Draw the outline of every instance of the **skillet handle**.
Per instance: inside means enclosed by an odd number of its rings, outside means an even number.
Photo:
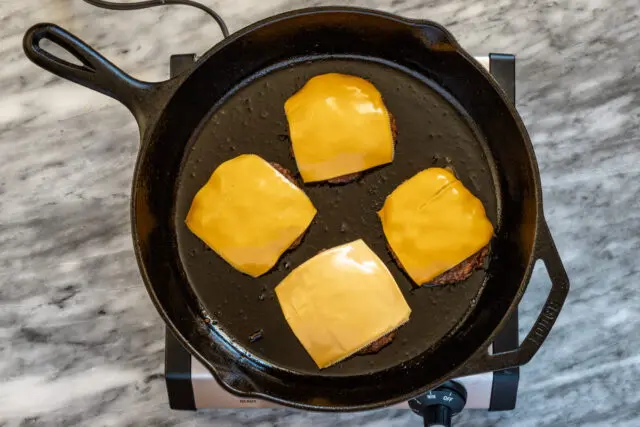
[[[153,105],[157,103],[157,95],[162,94],[165,83],[151,83],[138,80],[130,76],[121,70],[80,39],[57,25],[49,23],[39,23],[27,30],[23,39],[23,48],[26,55],[31,61],[44,69],[61,77],[102,93],[119,101],[123,104],[134,114],[140,126],[144,129],[145,119],[154,110]],[[75,57],[82,65],[74,64],[43,49],[40,44],[43,39],[49,40],[62,48]]]
[[[569,291],[569,280],[549,231],[546,221],[542,220],[539,227],[539,234],[535,253],[536,259],[544,262],[551,281],[551,290],[536,321],[518,349],[512,351],[491,355],[486,348],[466,362],[462,368],[456,372],[456,376],[463,376],[486,372],[502,370],[526,364],[531,360],[547,337],[559,314]]]

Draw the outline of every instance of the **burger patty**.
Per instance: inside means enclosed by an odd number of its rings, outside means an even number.
[[[376,353],[389,344],[393,341],[397,333],[397,329],[388,333],[374,341],[357,352],[353,355],[365,355],[372,354]],[[326,249],[324,249],[319,252],[322,252]]]
[[[328,183],[333,184],[346,184],[352,182],[356,180],[361,176],[363,172],[358,172],[352,173],[337,177],[327,180]],[[397,127],[396,122],[394,116],[390,114],[390,122],[393,140],[395,145],[397,143]]]
[[[437,276],[428,282],[422,284],[420,285],[428,284],[441,285],[451,284],[468,279],[474,271],[483,267],[485,259],[489,251],[489,246],[487,245],[457,265]],[[396,263],[402,268],[403,268],[401,263],[392,249],[387,245],[388,249]]]
[[[442,285],[455,283],[469,278],[474,271],[483,267],[486,256],[488,255],[489,249],[488,245],[487,245],[457,265],[434,278],[429,283],[437,285]]]
[[[377,340],[373,342],[356,353],[356,355],[363,355],[372,354],[376,353],[389,344],[395,339],[398,330],[394,330],[383,336]]]

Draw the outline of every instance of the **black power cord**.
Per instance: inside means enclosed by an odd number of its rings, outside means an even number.
[[[218,13],[200,3],[190,0],[148,0],[130,3],[125,3],[97,0],[83,0],[84,2],[97,7],[112,10],[126,11],[127,10],[137,10],[162,6],[173,5],[183,5],[197,8],[203,11],[212,17],[216,21],[220,28],[225,39],[229,34],[226,24]]]

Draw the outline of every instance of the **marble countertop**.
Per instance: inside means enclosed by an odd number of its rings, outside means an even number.
[[[26,60],[21,49],[22,34],[34,22],[51,21],[71,30],[135,77],[160,81],[168,76],[168,55],[178,53],[203,53],[221,37],[211,18],[182,6],[134,12],[111,12],[93,8],[77,0],[41,0],[37,2],[0,2],[0,160],[0,338],[0,426],[184,426],[205,425],[228,426],[416,426],[421,421],[407,411],[384,410],[361,414],[313,414],[288,410],[211,411],[202,413],[172,412],[168,407],[163,375],[164,328],[144,289],[136,266],[129,230],[129,189],[138,143],[137,127],[127,110],[117,102],[49,74]],[[574,0],[569,2],[510,0],[361,0],[342,3],[374,7],[411,17],[432,19],[446,25],[471,53],[509,52],[518,54],[517,106],[532,136],[542,175],[546,217],[573,284],[566,307],[540,353],[522,369],[518,408],[508,413],[467,411],[457,418],[458,426],[639,426],[640,420],[640,278],[638,256],[640,249],[640,130],[640,76],[637,59],[640,55],[639,7],[637,0]],[[271,14],[301,7],[335,2],[300,0],[213,0],[206,2],[225,17],[232,32]],[[521,307],[522,333],[536,316],[548,285],[544,271],[536,271]]]

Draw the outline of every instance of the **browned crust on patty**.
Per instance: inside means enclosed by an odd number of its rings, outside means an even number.
[[[397,129],[397,125],[395,117],[390,113],[389,114],[390,120],[390,124],[392,135],[395,144],[396,142],[397,144],[397,136],[398,132]]]
[[[362,355],[373,354],[378,352],[384,347],[391,343],[395,338],[398,330],[394,330],[383,336],[377,340],[373,342],[356,353],[356,355]]]
[[[287,250],[292,250],[296,248],[301,244],[306,233],[306,229],[290,246]]]
[[[299,188],[302,188],[293,175],[288,169],[279,164],[275,162],[270,162],[270,165],[289,180],[291,182]],[[295,249],[297,247],[301,244],[305,234],[306,234],[306,229],[291,245],[288,249],[289,250]]]
[[[278,163],[274,162],[269,162],[271,166],[284,176],[291,182],[297,186],[298,188],[302,188],[301,186],[296,180],[293,174],[289,170]]]
[[[436,285],[442,285],[454,283],[465,280],[470,277],[475,270],[483,267],[486,256],[488,255],[489,249],[488,245],[469,257],[459,264],[439,275],[429,282]]]
[[[429,284],[438,285],[443,285],[456,283],[465,280],[470,277],[475,270],[482,268],[489,251],[489,244],[457,265],[435,277],[435,278],[421,285]],[[394,260],[401,268],[404,268],[395,253],[389,245],[387,245],[388,249]]]
[[[328,184],[345,184],[350,183],[356,180],[361,176],[362,172],[356,172],[354,173],[348,174],[327,180]]]
[[[358,179],[362,175],[363,171],[357,172],[337,177],[327,180],[328,184],[345,184],[350,183]],[[395,145],[397,143],[397,128],[396,121],[393,115],[389,114],[390,116],[390,122],[393,140]]]

